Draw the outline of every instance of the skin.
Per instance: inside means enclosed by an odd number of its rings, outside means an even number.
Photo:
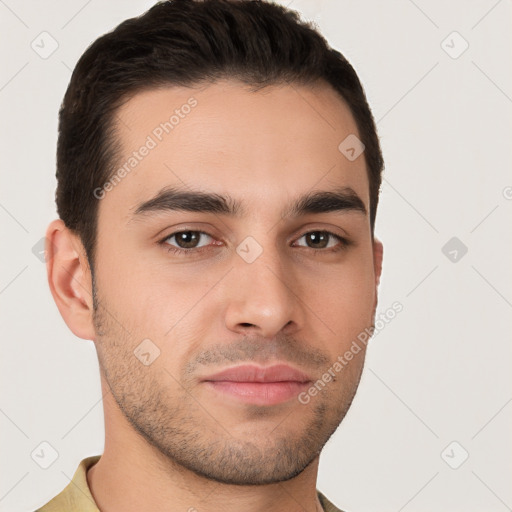
[[[310,191],[351,187],[369,211],[369,188],[364,156],[349,162],[337,147],[350,134],[359,134],[346,103],[327,84],[271,86],[256,92],[237,82],[224,81],[196,88],[172,87],[139,92],[118,110],[118,134],[122,150],[120,166],[173,111],[193,96],[198,105],[118,184],[99,203],[94,299],[90,268],[80,239],[58,219],[47,228],[48,274],[51,291],[64,320],[75,335],[94,341],[99,358],[105,418],[105,450],[99,462],[88,471],[87,480],[101,511],[219,511],[321,511],[315,490],[320,452],[349,409],[362,373],[365,349],[358,353],[338,376],[304,406],[295,398],[276,405],[250,405],[211,389],[200,378],[235,365],[288,363],[317,380],[374,319],[382,259],[382,244],[372,237],[368,215],[353,210],[309,214],[296,218],[283,214],[284,205]],[[234,217],[222,214],[168,211],[135,215],[136,207],[170,185],[230,195],[243,204],[245,216]],[[168,252],[169,245],[179,249],[177,238],[162,239],[182,230],[206,231],[189,256]],[[250,265],[235,250],[248,235],[255,239],[264,252]],[[161,352],[151,365],[145,366],[133,354],[143,339],[150,339]],[[312,243],[305,233],[329,230],[352,241],[344,248],[335,237],[325,246]]]

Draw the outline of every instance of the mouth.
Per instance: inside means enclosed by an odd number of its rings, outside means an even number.
[[[311,378],[306,374],[288,365],[279,364],[268,367],[261,367],[254,365],[243,365],[226,369],[220,372],[202,379],[205,384],[217,394],[229,397],[242,402],[258,405],[274,405],[288,401],[294,398],[311,384]]]

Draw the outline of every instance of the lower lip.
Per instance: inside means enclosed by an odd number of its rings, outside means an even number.
[[[297,397],[298,394],[303,391],[309,386],[308,382],[287,381],[281,382],[245,382],[223,381],[206,381],[207,384],[219,393],[230,395],[244,402],[259,405],[273,405],[281,403]]]

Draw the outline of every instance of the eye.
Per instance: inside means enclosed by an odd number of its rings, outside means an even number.
[[[189,252],[194,249],[199,249],[210,244],[207,242],[213,240],[211,236],[204,232],[200,231],[187,230],[174,233],[165,238],[161,243],[168,245],[167,249],[170,251],[180,253]]]
[[[326,230],[318,230],[314,231],[311,231],[301,236],[298,240],[305,239],[307,245],[298,244],[299,246],[306,247],[313,249],[328,249],[339,250],[349,245],[349,241],[341,236]]]
[[[179,256],[190,256],[211,248],[215,245],[222,245],[222,242],[216,241],[214,237],[205,232],[194,230],[182,230],[169,235],[159,242],[169,251]],[[306,233],[301,236],[294,245],[301,247],[305,247],[314,251],[327,252],[335,252],[344,249],[350,245],[350,241],[339,235],[326,230],[315,230]],[[305,240],[305,244],[297,243],[303,239]]]

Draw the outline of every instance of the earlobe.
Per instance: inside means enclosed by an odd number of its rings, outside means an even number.
[[[52,295],[62,317],[72,332],[77,336],[84,339],[94,340],[95,334],[94,330],[93,315],[92,287],[91,274],[86,254],[78,236],[67,228],[62,220],[58,219],[49,224],[46,234],[46,261],[48,281]]]

